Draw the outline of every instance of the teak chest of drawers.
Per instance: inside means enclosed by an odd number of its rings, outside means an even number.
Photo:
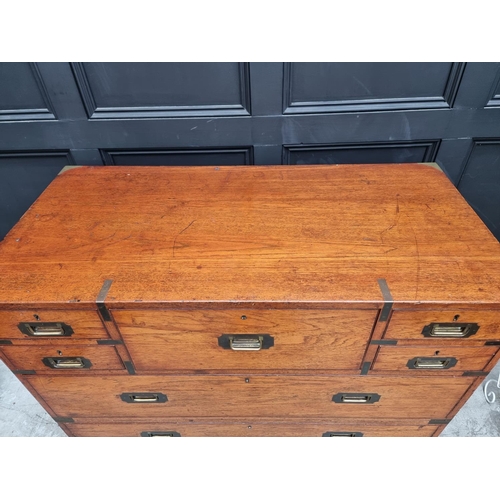
[[[190,167],[83,167],[64,169],[0,244],[0,354],[3,360],[70,436],[437,436],[500,357],[500,245],[435,164],[365,165]]]

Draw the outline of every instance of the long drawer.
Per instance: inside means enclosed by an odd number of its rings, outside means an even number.
[[[77,376],[61,376],[25,375],[26,379],[58,416],[73,417],[121,417],[140,418],[163,417],[230,417],[249,418],[253,417],[326,418],[408,418],[441,419],[446,417],[475,379],[470,377],[450,377],[332,376],[240,376],[232,375],[152,376],[98,376],[82,378]]]
[[[339,421],[317,422],[299,421],[295,423],[274,421],[268,422],[252,421],[219,423],[215,422],[204,423],[183,421],[153,420],[146,422],[106,423],[99,422],[71,423],[66,424],[67,429],[75,436],[82,437],[193,437],[201,436],[214,437],[232,436],[237,437],[257,437],[272,436],[285,437],[298,436],[321,437],[382,437],[386,436],[409,437],[426,437],[431,436],[438,430],[438,425],[393,424],[381,421],[371,425],[347,420]]]
[[[359,369],[372,330],[377,310],[221,310],[171,311],[114,310],[113,315],[127,346],[138,373],[177,370],[290,370],[310,369],[321,370],[352,370]]]

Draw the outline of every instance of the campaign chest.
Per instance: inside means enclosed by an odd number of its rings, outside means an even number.
[[[70,436],[437,436],[499,360],[500,334],[500,245],[443,173],[433,164],[361,165],[190,167],[81,167],[66,169],[56,178],[0,244],[0,357]]]

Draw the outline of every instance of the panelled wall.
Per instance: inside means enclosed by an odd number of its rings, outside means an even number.
[[[195,165],[437,162],[496,236],[500,240],[500,63],[0,63],[0,240],[65,165]]]

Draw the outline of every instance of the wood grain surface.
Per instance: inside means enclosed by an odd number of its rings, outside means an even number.
[[[384,277],[396,302],[490,304],[500,305],[500,245],[444,174],[431,166],[420,164],[369,165],[190,167],[80,167],[65,172],[58,176],[0,244],[0,305],[22,304],[79,307],[94,303],[105,279],[114,280],[106,301],[117,306],[137,301],[147,304],[196,301],[379,303],[383,301],[377,280]]]
[[[269,376],[254,375],[249,377],[217,375],[165,376],[145,376],[85,377],[84,384],[81,377],[23,375],[58,416],[70,417],[128,417],[133,418],[148,417],[275,417],[292,417],[301,418],[328,417],[359,418],[363,417],[382,418],[445,418],[474,380],[467,377],[423,377],[333,376],[329,377]],[[356,403],[352,404],[334,403],[331,399],[336,393],[378,393],[381,397],[379,402],[372,404]],[[121,393],[161,393],[167,395],[168,401],[164,403],[125,403],[120,398]]]
[[[272,371],[277,369],[346,370],[359,368],[376,316],[376,311],[370,310],[249,310],[212,311],[208,310],[186,311],[135,311],[119,310],[112,312],[128,348],[137,371],[194,370],[248,370],[252,369]],[[275,346],[257,351],[233,351],[219,346],[218,339],[223,334],[271,334]]]

